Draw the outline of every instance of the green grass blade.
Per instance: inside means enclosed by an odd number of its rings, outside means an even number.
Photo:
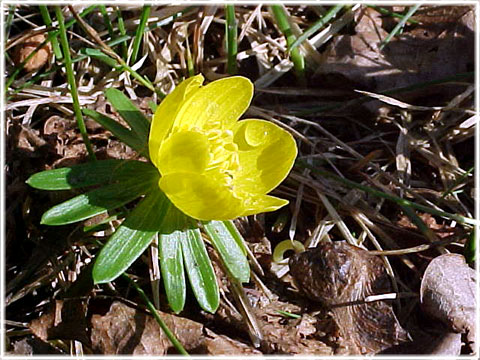
[[[53,33],[52,33],[48,35],[47,39],[38,45],[36,47],[21,63],[16,66],[13,72],[6,82],[5,85],[5,91],[7,91],[11,85],[12,85],[16,78],[24,68],[25,64],[32,58],[36,55],[38,51],[46,45],[53,37]]]
[[[99,5],[99,9],[101,13],[108,31],[110,38],[112,39],[114,38],[114,34],[113,27],[111,22],[105,5],[101,4],[103,5]]]
[[[227,72],[231,75],[237,74],[237,55],[238,51],[237,36],[237,22],[235,16],[235,8],[233,4],[229,4],[225,6],[226,18],[226,32],[227,36],[226,40],[227,54]]]
[[[296,38],[292,31],[285,12],[282,5],[271,5],[271,9],[274,16],[276,22],[280,30],[286,38],[288,47],[295,42]],[[294,48],[290,53],[291,60],[292,60],[297,77],[302,81],[304,81],[305,61],[303,56],[300,52],[298,48]]]
[[[45,78],[48,78],[51,74],[55,73],[58,69],[55,65],[51,70],[41,72],[37,72],[32,78],[21,85],[17,88],[9,92],[9,95],[7,96],[7,100],[8,102],[11,98],[13,94],[14,95],[18,93],[26,88],[28,88],[32,85]]]
[[[449,76],[434,80],[427,81],[411,85],[387,89],[380,92],[378,94],[387,95],[392,95],[405,92],[427,88],[436,85],[451,82],[466,81],[469,79],[474,78],[475,74],[474,72],[468,72],[466,73],[459,73],[453,76]],[[293,113],[299,115],[309,115],[315,113],[332,110],[341,107],[357,105],[374,100],[369,96],[364,95],[350,101],[337,102],[319,107],[312,107],[307,110],[298,111]]]
[[[79,15],[82,18],[89,14],[95,10],[97,9],[98,5],[90,5],[82,11]],[[74,18],[72,18],[67,22],[65,24],[65,28],[67,29],[74,25],[78,21]]]
[[[107,160],[86,163],[63,168],[44,171],[34,174],[27,179],[26,183],[32,187],[37,189],[48,190],[67,190],[121,181],[126,181],[133,178],[139,178],[154,182],[158,181],[159,174],[157,169],[149,163],[132,160],[124,160],[111,159]]]
[[[294,49],[311,36],[326,24],[346,5],[339,4],[330,8],[326,14],[321,18],[317,21],[308,29],[292,43],[288,47],[288,51],[292,51]]]
[[[224,222],[218,221],[211,221],[203,224],[205,231],[211,240],[213,245],[219,254],[224,264],[230,272],[232,276],[241,282],[248,282],[250,278],[250,270],[247,258],[242,248],[238,244],[236,240],[232,234],[230,229],[226,226]]]
[[[157,234],[170,203],[161,191],[151,191],[127,217],[122,224],[110,238],[97,256],[92,273],[95,284],[103,283],[111,281],[115,279],[123,273],[145,250],[150,244],[153,238]]]
[[[67,80],[69,85],[73,103],[74,114],[77,120],[77,123],[88,153],[91,160],[96,160],[95,154],[92,146],[90,142],[83,118],[82,112],[80,106],[74,72],[70,55],[70,49],[68,41],[62,12],[60,6],[55,6],[56,17],[59,24],[59,29],[60,41],[62,46],[65,63],[65,67],[67,75]]]
[[[126,37],[127,35],[122,14],[122,13],[119,7],[118,6],[116,10],[117,16],[117,21],[118,27],[121,37]],[[122,58],[126,61],[128,56],[127,41],[128,37],[127,39],[121,42],[121,48]],[[112,46],[114,45],[109,45]]]
[[[144,301],[157,322],[166,335],[169,340],[171,341],[175,348],[180,354],[185,355],[189,355],[182,345],[178,340],[159,315],[157,310],[153,304],[148,298],[142,289],[131,279],[125,274],[122,276],[136,289],[140,296]]]
[[[105,91],[105,96],[115,109],[122,117],[128,124],[138,137],[139,141],[144,144],[147,144],[148,140],[149,130],[150,126],[150,122],[126,96],[120,91],[116,89],[111,88]]]
[[[471,174],[474,170],[474,166],[471,167],[471,168],[467,170],[467,171],[454,181],[454,182],[441,196],[442,199],[451,194],[458,185],[464,181],[467,177],[471,175]]]
[[[415,4],[414,6],[410,7],[409,11],[407,13],[387,36],[383,41],[379,48],[381,51],[389,42],[404,26],[407,21],[418,9],[421,5],[422,4]]]
[[[47,6],[43,5],[39,5],[39,9],[43,20],[47,28],[52,26],[52,20],[49,13]],[[60,60],[64,57],[59,46],[58,40],[56,36],[55,36],[51,38],[51,40],[52,48],[57,59]],[[50,31],[49,34],[51,33]]]
[[[130,37],[127,35],[122,35],[113,39],[108,42],[107,41],[107,45],[111,47],[120,44],[124,44]]]
[[[381,7],[374,5],[367,5],[367,7],[374,9],[383,15],[386,15],[402,19],[406,16],[395,12],[392,12],[382,7]],[[420,24],[418,23],[420,22],[410,18],[406,20],[408,21],[406,22],[413,24]]]
[[[115,120],[109,117],[94,110],[88,109],[83,109],[83,113],[91,118],[108,130],[116,137],[127,145],[141,154],[147,157],[147,144],[141,141],[135,133],[131,130],[123,126]]]
[[[100,50],[98,49],[88,48],[85,48],[81,49],[80,54],[84,54],[87,56],[97,59],[97,60],[101,61],[114,69],[118,71],[122,68],[117,62],[117,61],[110,57]]]
[[[102,213],[106,211],[115,209],[132,201],[148,191],[153,186],[152,182],[148,180],[140,182],[136,179],[129,181],[111,184],[75,197],[51,208],[42,215],[41,224],[55,226],[68,224],[84,220]]]
[[[400,205],[410,207],[438,216],[454,220],[463,224],[480,225],[480,220],[465,217],[461,215],[449,213],[432,208],[403,199],[394,195],[388,194],[383,192],[338,176],[327,171],[321,170],[301,160],[297,160],[295,165],[303,168],[307,168],[318,174],[335,180],[351,188],[355,188],[361,190],[378,197],[387,199]]]
[[[34,56],[36,52],[55,36],[58,36],[59,31],[56,31],[49,33],[47,40],[38,46],[22,63],[17,66],[12,74],[5,83],[5,91],[7,91],[10,86],[15,80],[18,75],[22,70],[24,66],[24,64],[28,61]],[[79,16],[83,17],[87,15],[95,9],[96,9],[97,5],[93,5],[86,8]],[[76,23],[76,19],[73,18],[65,24],[65,28],[67,29],[72,26]]]
[[[13,5],[10,5],[9,8],[7,17],[5,21],[5,39],[8,39],[11,27],[15,13],[15,8],[17,8]]]
[[[130,64],[135,64],[136,61],[138,56],[139,51],[142,38],[145,30],[146,24],[150,15],[151,5],[144,5],[140,18],[140,22],[136,30],[135,39],[134,37],[132,48],[132,53],[130,59]]]
[[[215,312],[219,304],[219,290],[212,264],[209,258],[199,229],[188,229],[186,237],[182,241],[182,250],[185,266],[191,287],[200,306],[205,310],[211,313]]]

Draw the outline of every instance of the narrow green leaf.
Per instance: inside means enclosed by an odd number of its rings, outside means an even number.
[[[101,13],[108,30],[108,32],[110,36],[111,39],[113,39],[114,35],[113,27],[105,5],[102,4],[98,6]]]
[[[382,42],[379,47],[379,50],[382,50],[389,42],[405,25],[408,20],[418,9],[421,5],[422,4],[415,4],[414,6],[410,7],[408,11],[403,18],[394,28],[387,36]]]
[[[289,317],[294,319],[298,319],[302,317],[301,315],[277,309],[276,312],[286,317]]]
[[[15,5],[11,5],[7,8],[9,9],[7,17],[5,23],[5,30],[6,28],[4,35],[6,39],[9,39],[9,35],[12,23],[14,18],[16,7]]]
[[[245,241],[235,225],[234,224],[232,220],[228,220],[230,221],[223,221],[223,223],[237,243],[242,250],[243,254],[247,257],[247,252],[246,248]]]
[[[232,234],[231,229],[227,228],[224,222],[218,221],[211,221],[204,224],[204,229],[211,240],[213,245],[219,254],[224,264],[233,277],[242,282],[248,282],[250,277],[250,271],[248,261],[243,251]]]
[[[126,181],[130,179],[143,179],[152,182],[157,181],[159,175],[158,170],[149,163],[132,160],[121,160],[112,159],[93,162],[62,168],[40,172],[32,175],[25,183],[35,188],[45,190],[66,190],[73,189],[95,185],[110,183],[116,181]]]
[[[43,5],[39,5],[39,7],[40,13],[44,22],[47,27],[51,27],[52,25],[52,20],[49,13],[47,6]],[[57,37],[56,36],[51,38],[51,42],[52,46],[55,56],[59,61],[63,58],[63,55],[60,48]],[[8,34],[7,37],[8,39]]]
[[[146,196],[111,237],[97,256],[92,274],[95,284],[112,281],[122,274],[146,249],[159,229],[170,203],[161,191],[153,191]]]
[[[153,185],[150,180],[140,182],[136,179],[130,181],[111,184],[75,197],[71,199],[53,207],[44,213],[41,220],[41,224],[50,225],[62,225],[77,222],[116,208],[121,206],[135,199],[141,195],[146,193]]]
[[[308,29],[292,43],[288,45],[288,51],[291,51],[311,36],[326,24],[346,5],[343,4],[338,4],[331,7],[325,15],[318,20]]]
[[[119,7],[116,8],[117,19],[118,29],[122,37],[127,36],[123,18],[122,13]],[[128,56],[127,44],[126,40],[121,42],[121,51],[123,60],[126,61]]]
[[[14,71],[5,83],[4,88],[7,90],[22,70],[25,64],[29,59],[35,55],[37,48],[39,49],[44,46],[44,43],[42,42],[35,50],[31,52],[29,56],[20,64],[16,67]],[[96,9],[97,5],[91,5],[79,14],[80,17],[84,17],[94,10]],[[76,23],[76,18],[71,19],[65,23],[65,28],[67,29]],[[52,31],[49,35],[46,41],[50,41],[54,36],[58,36],[59,30],[55,31]],[[8,24],[9,22],[10,12],[7,18],[7,33],[8,35],[9,28]],[[11,6],[10,9],[15,11],[15,6]],[[11,13],[13,17],[14,13]],[[7,35],[4,36],[7,38]]]
[[[187,217],[171,204],[163,221],[159,235],[159,255],[161,271],[168,302],[172,310],[176,313],[180,312],[184,307],[186,295],[186,284],[185,279],[183,257],[181,245],[182,241],[186,241],[188,235],[186,231],[189,221]]]
[[[287,42],[287,46],[289,47],[296,41],[296,36],[294,35],[289,23],[288,18],[283,5],[281,4],[272,4],[271,9],[273,14],[276,22],[280,30],[286,38]],[[290,57],[294,65],[296,75],[300,81],[305,82],[305,59],[297,47],[290,52]]]
[[[237,70],[237,55],[238,51],[237,36],[237,22],[235,16],[235,8],[233,4],[225,4],[226,28],[226,35],[227,59],[227,72],[231,75],[236,74]]]
[[[132,48],[132,52],[129,64],[135,64],[138,54],[140,47],[141,41],[145,30],[146,24],[150,15],[151,7],[151,5],[144,5],[142,12],[140,16],[140,22],[137,28],[134,40],[133,41]]]
[[[159,235],[159,253],[162,277],[168,302],[172,310],[177,313],[183,310],[185,304],[186,294],[186,286],[181,242],[186,240],[186,233],[182,231],[175,231],[174,233]]]
[[[399,205],[410,207],[438,216],[454,220],[463,224],[480,225],[480,221],[477,219],[469,218],[458,214],[454,214],[435,209],[424,205],[418,204],[402,198],[386,193],[338,176],[328,171],[325,171],[315,167],[302,160],[297,160],[295,165],[302,168],[307,168],[318,174],[328,178],[333,179],[349,187],[361,190],[378,197],[387,199],[396,203]]]
[[[390,16],[401,19],[402,19],[406,16],[403,14],[392,12],[382,7],[381,7],[374,5],[367,5],[367,7],[374,9],[380,13],[380,14]],[[420,24],[418,23],[420,22],[410,18],[406,20],[408,21],[407,22],[411,24]]]
[[[70,47],[66,31],[63,14],[61,8],[57,5],[55,8],[55,12],[58,23],[60,43],[63,51],[64,61],[65,68],[72,101],[73,108],[78,127],[90,158],[91,160],[95,161],[96,159],[95,153],[88,136],[85,124],[81,110],[77,87],[75,75],[70,53]]]
[[[83,113],[91,118],[108,130],[121,141],[128,145],[133,149],[145,155],[147,149],[147,145],[131,130],[123,126],[115,120],[109,117],[94,110],[88,109],[82,109]]]
[[[115,69],[116,70],[120,70],[122,67],[118,64],[116,60],[105,54],[105,53],[98,49],[90,48],[83,48],[85,49],[81,49],[80,54],[85,54],[85,55],[96,59],[102,62]]]
[[[105,95],[109,101],[116,110],[129,125],[134,132],[138,135],[138,137],[142,143],[147,144],[148,138],[150,123],[149,121],[127,97],[120,91],[116,89],[111,88],[105,91]]]
[[[158,311],[142,289],[126,274],[122,274],[122,277],[128,281],[137,291],[146,304],[151,313],[167,337],[173,345],[178,352],[180,354],[188,356],[190,355],[188,353],[183,346],[176,337],[174,333],[170,330],[166,324],[160,316]]]
[[[219,304],[219,291],[213,267],[207,253],[203,240],[202,240],[200,231],[197,227],[196,229],[189,229],[186,231],[187,235],[182,241],[182,249],[186,271],[193,291],[200,306],[205,310],[211,313],[215,312]]]

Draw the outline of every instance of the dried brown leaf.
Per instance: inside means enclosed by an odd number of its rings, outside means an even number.
[[[458,254],[446,254],[437,257],[431,261],[425,272],[421,285],[420,292],[422,308],[429,315],[445,324],[452,331],[461,333],[467,332],[469,341],[475,341],[475,311],[476,307],[475,276],[475,271],[467,265],[463,256]]]
[[[437,79],[465,72],[473,65],[474,51],[474,13],[471,8],[450,6],[460,12],[455,23],[440,16],[436,22],[426,23],[416,26],[411,30],[406,29],[402,35],[398,35],[381,51],[379,46],[389,33],[383,28],[382,15],[370,8],[363,7],[356,14],[357,23],[354,35],[344,35],[336,36],[326,51],[326,62],[318,70],[318,74],[335,74],[343,76],[359,87],[377,91],[406,86]],[[422,9],[424,16],[428,17],[430,12],[436,12],[436,6],[426,6]]]
[[[362,301],[369,295],[386,293],[390,291],[389,279],[382,261],[379,257],[371,255],[366,251],[344,242],[336,241],[334,242],[320,242],[317,248],[309,250],[291,257],[289,262],[290,272],[303,292],[312,300],[322,303],[332,309],[333,317],[339,328],[342,339],[351,340],[353,346],[348,350],[352,354],[368,354],[377,353],[387,348],[407,340],[408,336],[399,323],[390,304],[383,301],[366,303]]]
[[[105,316],[97,315],[92,315],[92,327],[91,338],[93,349],[97,352],[104,354],[163,355],[174,352],[173,346],[153,318],[141,311],[137,310],[119,302],[114,302],[111,306],[109,311]],[[225,336],[220,336],[205,328],[203,324],[181,317],[164,313],[160,314],[166,324],[179,340],[188,352],[200,354],[219,355],[223,354],[236,355],[259,354],[255,349]]]
[[[46,36],[43,34],[38,34],[30,37],[24,40],[16,47],[15,56],[15,60],[17,66],[25,60],[40,44],[46,40]],[[25,63],[24,68],[27,72],[37,70],[44,66],[47,62],[52,53],[50,41],[48,43],[38,50],[36,54],[29,60]]]

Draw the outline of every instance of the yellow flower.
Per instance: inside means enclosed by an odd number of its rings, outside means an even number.
[[[150,159],[160,172],[159,187],[179,210],[196,219],[203,220],[226,220],[248,215],[275,210],[287,204],[287,200],[265,195],[282,182],[291,169],[297,154],[296,143],[290,134],[271,122],[255,119],[237,120],[247,110],[253,95],[253,84],[246,78],[238,76],[221,79],[202,87],[203,75],[197,75],[182,82],[159,105],[153,117],[149,138],[149,149]]]

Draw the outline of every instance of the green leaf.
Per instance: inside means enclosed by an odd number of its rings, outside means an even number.
[[[203,224],[204,228],[213,245],[219,254],[224,264],[233,277],[242,282],[248,282],[250,277],[250,271],[248,261],[244,252],[237,242],[234,236],[242,236],[237,232],[232,234],[233,230],[225,225],[229,222],[215,221],[211,221]]]
[[[92,273],[95,284],[103,283],[111,281],[115,279],[119,276],[140,256],[149,245],[154,237],[158,232],[170,204],[168,200],[161,191],[153,191],[146,196],[111,237],[98,255]]]
[[[162,277],[169,305],[174,312],[177,313],[183,310],[185,304],[186,294],[186,286],[181,242],[186,240],[187,233],[181,231],[176,231],[170,234],[159,235],[159,253]]]
[[[35,188],[45,190],[66,190],[73,189],[95,185],[109,183],[116,181],[125,181],[129,179],[136,179],[140,178],[154,182],[158,180],[159,175],[157,169],[149,163],[132,160],[120,160],[113,159],[93,162],[62,168],[40,172],[33,175],[25,182]]]
[[[191,287],[200,306],[205,310],[211,313],[215,312],[219,304],[219,290],[212,264],[209,259],[199,228],[185,230],[187,235],[181,242],[185,266]]]
[[[181,245],[182,241],[186,241],[187,233],[185,230],[188,224],[188,218],[171,204],[163,221],[159,236],[159,255],[161,271],[168,302],[172,310],[176,313],[180,312],[184,307],[186,295],[186,284],[185,279],[183,257]]]
[[[131,130],[123,126],[115,120],[109,117],[94,110],[88,109],[82,109],[83,113],[91,118],[108,130],[121,141],[128,145],[133,149],[145,155],[147,149],[147,145]]]
[[[233,238],[242,250],[243,254],[247,257],[247,251],[245,247],[245,241],[232,220],[228,220],[230,221],[222,221],[225,226]]]
[[[120,91],[116,89],[111,88],[105,91],[105,95],[109,101],[116,110],[128,124],[131,128],[138,136],[142,144],[147,144],[149,132],[150,124],[149,120],[145,117],[131,101]]]
[[[41,224],[50,225],[61,225],[68,224],[80,221],[121,206],[135,199],[141,195],[146,193],[153,185],[151,181],[145,181],[131,180],[129,181],[111,184],[75,197],[71,199],[53,207],[44,213],[41,220]]]

